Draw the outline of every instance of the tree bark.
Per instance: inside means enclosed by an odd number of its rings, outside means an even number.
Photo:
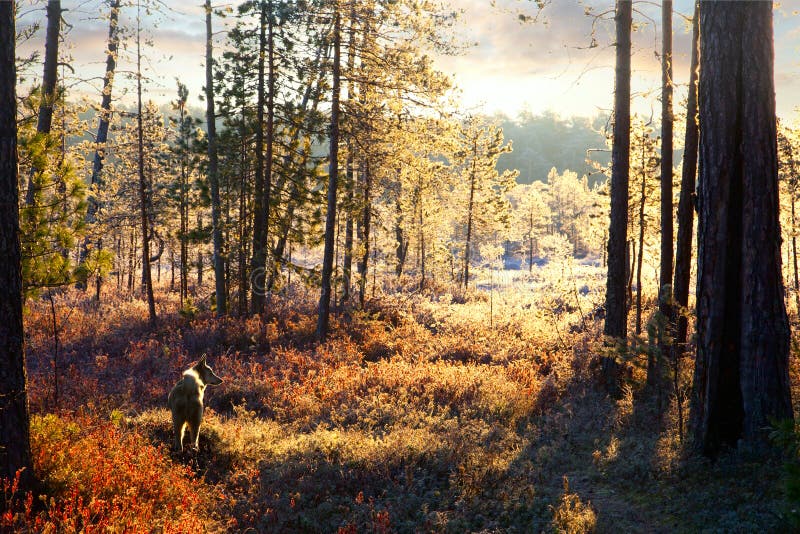
[[[624,341],[627,335],[626,282],[626,257],[628,202],[630,133],[630,73],[632,6],[630,0],[618,0],[616,6],[616,50],[615,99],[612,154],[611,207],[608,246],[608,265],[604,335]],[[606,380],[612,378],[607,373]]]
[[[206,0],[204,5],[206,16],[206,102],[207,106],[206,110],[208,143],[208,177],[211,196],[212,214],[212,235],[214,258],[216,309],[218,317],[227,314],[227,304],[225,288],[225,265],[222,248],[221,210],[218,169],[218,152],[216,136],[216,121],[213,80],[213,50],[212,9],[210,0]]]
[[[477,176],[476,175],[476,161],[478,156],[477,151],[477,136],[473,148],[473,155],[472,168],[470,176],[470,186],[468,202],[467,219],[467,225],[465,243],[464,259],[463,278],[463,287],[467,290],[469,281],[469,270],[473,221],[474,200]]]
[[[635,328],[635,334],[640,336],[642,329],[642,274],[645,228],[646,224],[645,219],[646,187],[646,182],[647,172],[644,166],[641,173],[639,215],[638,255],[636,255],[636,282],[637,288],[636,295]],[[650,373],[653,366],[653,361],[651,357],[648,361],[648,384],[650,381]],[[645,143],[643,139],[642,144],[642,160],[644,165]]]
[[[371,211],[372,179],[369,162],[363,162],[363,203],[364,201],[362,220],[362,236],[363,254],[359,266],[360,275],[359,284],[359,303],[362,310],[365,304],[369,257],[370,251]]]
[[[256,314],[264,312],[266,281],[266,260],[267,256],[269,199],[271,188],[272,150],[272,130],[274,79],[273,72],[272,5],[262,0],[260,4],[258,77],[257,100],[256,149],[256,177],[254,187],[254,211],[253,244],[251,267],[253,280],[251,302],[251,313]],[[268,114],[266,129],[267,154],[265,158],[265,130],[264,109],[268,91],[269,95]],[[265,89],[265,63],[269,71],[269,87]]]
[[[699,132],[697,116],[697,93],[699,41],[699,2],[695,7],[693,26],[693,34],[691,58],[691,68],[688,99],[680,198],[678,208],[678,225],[674,285],[674,298],[676,305],[682,308],[678,316],[675,343],[679,347],[686,344],[687,339],[688,321],[684,311],[688,305],[691,264],[694,209],[694,197],[696,182]]]
[[[142,83],[141,60],[141,46],[139,4],[137,4],[137,110],[138,170],[141,226],[142,232],[142,276],[143,290],[146,294],[150,324],[154,325],[157,320],[152,283],[149,242],[150,242],[148,188],[144,166],[143,116],[142,115]]]
[[[60,0],[49,0],[46,7],[47,19],[47,25],[45,43],[45,55],[43,77],[41,91],[41,99],[38,113],[37,128],[37,134],[48,134],[51,130],[54,105],[56,96],[59,39],[62,8]],[[35,206],[35,195],[36,189],[34,177],[41,169],[32,168],[29,174],[25,201],[27,206]]]
[[[777,167],[777,155],[773,65],[772,2],[751,1],[731,3],[705,2],[700,13],[701,73],[699,89],[701,135],[700,148],[697,321],[698,349],[695,370],[693,413],[695,448],[713,457],[724,446],[736,447],[741,441],[749,447],[765,445],[771,421],[793,417],[788,374],[789,328],[785,307],[781,263]]]
[[[352,213],[354,200],[353,160],[352,156],[348,154],[346,167],[348,176],[347,205],[345,228],[344,253],[342,271],[342,293],[339,305],[344,306],[350,299],[350,290],[352,275],[353,249],[354,239],[354,222]]]
[[[321,291],[317,329],[317,336],[320,342],[324,342],[328,334],[331,296],[331,277],[333,269],[333,265],[335,242],[338,175],[339,112],[340,101],[341,55],[341,18],[339,10],[335,6],[333,36],[334,49],[332,71],[333,82],[332,87],[331,117],[330,130],[329,180],[328,182],[324,253],[322,271]]]
[[[15,2],[0,2],[0,209],[0,271],[0,477],[14,478],[18,471],[23,470],[20,474],[21,490],[31,490],[33,484],[32,459],[30,447],[29,422],[24,345],[21,252],[19,235],[17,129],[16,117]]]
[[[673,75],[672,60],[672,0],[662,0],[662,62],[661,163],[661,250],[659,300],[660,311],[668,316],[672,315],[670,305],[673,259],[673,142],[673,94],[672,79]]]
[[[111,116],[111,95],[116,64],[116,59],[119,40],[118,24],[120,4],[120,0],[112,0],[110,7],[108,46],[106,54],[106,67],[104,77],[98,128],[95,141],[96,146],[93,158],[92,174],[89,185],[98,189],[103,185],[101,175],[104,164],[109,127]],[[86,223],[94,224],[99,206],[95,196],[90,196],[86,216]],[[80,261],[84,262],[87,252],[88,237],[84,242],[81,251]],[[85,283],[79,284],[85,288]]]

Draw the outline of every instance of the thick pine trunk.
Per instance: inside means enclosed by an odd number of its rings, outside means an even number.
[[[630,124],[630,95],[632,6],[630,0],[618,0],[616,6],[616,52],[615,99],[612,154],[611,207],[608,246],[608,265],[604,335],[624,341],[627,335],[626,278],[626,256],[629,176]],[[611,365],[605,365],[607,372],[606,380],[610,379]]]
[[[0,255],[3,259],[0,263],[0,476],[13,479],[18,470],[23,470],[21,474],[21,489],[32,489],[33,477],[29,430],[29,413],[27,396],[24,345],[21,252],[19,235],[17,137],[16,109],[15,28],[15,2],[0,2],[0,207]]]
[[[792,417],[788,370],[789,333],[781,270],[776,131],[773,68],[772,2],[753,1],[730,3],[704,2],[700,14],[701,72],[699,91],[701,136],[700,151],[697,320],[698,352],[696,361],[693,418],[696,449],[713,456],[724,446],[737,446],[740,440],[749,445],[765,444],[770,421]]]
[[[204,5],[206,14],[206,82],[205,93],[207,106],[206,110],[208,143],[208,177],[211,196],[212,218],[213,264],[214,262],[215,282],[216,310],[218,316],[226,315],[227,311],[227,306],[225,286],[225,265],[222,248],[221,209],[218,170],[218,153],[216,135],[216,120],[213,79],[213,54],[212,9],[210,0],[206,0]]]
[[[693,43],[691,57],[691,68],[687,109],[687,114],[680,196],[678,208],[678,226],[674,286],[674,298],[676,305],[683,308],[678,316],[675,338],[675,344],[679,347],[687,343],[688,320],[684,312],[688,305],[691,264],[694,215],[694,196],[696,183],[699,131],[697,117],[697,95],[699,39],[699,3],[695,8],[693,27]]]
[[[333,35],[334,50],[332,72],[333,76],[330,133],[329,178],[328,182],[324,253],[322,270],[321,291],[317,329],[317,336],[320,342],[324,341],[328,335],[331,297],[331,279],[333,268],[337,214],[338,158],[339,128],[339,114],[341,66],[340,62],[341,50],[341,17],[337,7],[335,9]]]

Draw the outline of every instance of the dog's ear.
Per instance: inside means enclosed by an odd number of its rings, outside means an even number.
[[[207,354],[204,353],[201,357],[199,361],[198,360],[198,365],[206,365]]]

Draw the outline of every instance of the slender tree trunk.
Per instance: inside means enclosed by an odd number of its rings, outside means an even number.
[[[131,228],[130,239],[130,244],[128,252],[128,293],[131,298],[133,294],[133,283],[135,267],[136,241],[136,232],[135,226]]]
[[[240,185],[238,212],[238,243],[239,247],[238,256],[238,316],[244,316],[247,312],[247,294],[248,290],[247,263],[247,241],[248,237],[247,230],[247,140],[245,128],[246,114],[246,102],[242,98],[240,118],[241,122],[240,131]]]
[[[142,114],[142,88],[140,27],[139,4],[137,2],[137,110],[138,170],[142,241],[142,266],[143,290],[146,294],[150,324],[154,325],[157,319],[153,292],[150,261],[150,251],[149,246],[150,236],[148,207],[149,209],[147,182],[144,165],[143,115]]]
[[[464,256],[463,283],[463,287],[467,290],[469,282],[469,270],[473,224],[474,198],[477,178],[476,173],[477,145],[477,139],[473,148],[473,153],[472,170],[470,174],[470,188],[467,215],[467,225]]]
[[[272,99],[272,4],[262,0],[260,4],[258,71],[256,142],[256,163],[255,198],[253,225],[253,257],[250,263],[253,277],[253,293],[250,299],[250,310],[252,314],[263,313],[266,300],[265,290],[266,286],[267,246],[268,239],[267,230],[269,223],[269,202],[272,162],[272,135],[270,131],[265,132],[268,155],[264,157],[265,134],[264,109],[268,91],[270,102],[267,106],[269,115],[273,110]],[[269,70],[269,88],[265,89],[265,69]],[[268,117],[266,129],[270,130],[272,121]]]
[[[420,250],[420,283],[419,288],[421,292],[425,289],[426,281],[426,254],[425,245],[424,222],[424,215],[422,203],[420,198],[418,213],[418,238]],[[421,184],[418,186],[421,188]],[[421,177],[420,178],[421,183]]]
[[[280,233],[276,242],[273,255],[274,257],[274,262],[272,266],[269,279],[267,283],[267,291],[272,291],[276,280],[278,276],[280,264],[284,261],[284,255],[287,245],[297,203],[296,197],[299,193],[299,187],[296,182],[293,182],[286,208],[286,212],[280,223]]]
[[[221,220],[221,208],[219,186],[218,163],[218,153],[216,135],[216,120],[213,79],[213,43],[212,20],[212,9],[210,0],[206,0],[204,5],[206,16],[206,101],[207,107],[206,111],[208,136],[208,175],[212,209],[212,235],[214,254],[216,309],[217,315],[221,316],[227,314],[227,308],[223,251]]]
[[[692,416],[696,449],[713,457],[725,446],[736,447],[740,442],[757,449],[766,444],[771,422],[793,417],[788,370],[789,328],[785,307],[781,264],[773,56],[772,2],[755,1],[730,3],[704,2],[700,13],[701,73],[699,88],[701,138],[700,149],[697,320],[698,351],[696,359]]]
[[[169,249],[170,263],[170,287],[169,291],[174,293],[175,277],[175,257],[174,250],[171,244]]]
[[[395,224],[396,250],[397,262],[395,270],[396,275],[399,279],[402,275],[404,267],[408,245],[403,232],[402,225],[403,216],[402,215],[402,209],[400,199],[400,186],[398,183],[398,190],[395,205],[395,209],[397,218]]]
[[[0,204],[6,208],[0,210],[0,272],[0,476],[13,480],[16,474],[20,472],[21,490],[31,490],[34,482],[30,444],[28,404],[24,347],[21,253],[19,234],[19,218],[18,163],[17,150],[15,36],[15,2],[0,2]]]
[[[691,59],[691,67],[687,108],[687,114],[680,196],[678,208],[678,228],[674,288],[674,299],[677,306],[681,307],[681,311],[678,315],[675,342],[678,347],[685,346],[687,339],[688,320],[685,313],[688,304],[691,264],[694,209],[694,198],[697,168],[699,131],[697,117],[697,93],[699,41],[699,3],[695,5]]]
[[[186,161],[181,161],[179,209],[180,213],[180,304],[182,309],[188,294],[188,210],[188,175]],[[183,124],[185,109],[181,107],[181,121]]]
[[[261,0],[260,5],[259,36],[259,56],[257,70],[257,116],[255,133],[256,169],[254,188],[254,205],[253,240],[251,266],[251,275],[253,279],[251,301],[251,314],[257,314],[263,312],[265,303],[264,286],[264,280],[266,261],[266,246],[267,240],[266,229],[267,223],[264,194],[265,169],[264,146],[265,71],[267,40],[267,21],[268,15],[266,2]]]
[[[344,306],[350,299],[352,274],[354,231],[354,198],[356,179],[355,180],[354,155],[355,146],[353,142],[354,132],[351,125],[347,147],[346,174],[347,201],[346,212],[344,253],[342,275],[342,293],[340,305]],[[350,22],[348,43],[347,76],[351,78],[347,85],[346,100],[349,102],[355,98],[355,82],[353,78],[355,69],[356,45],[356,18],[355,1],[350,1]]]
[[[627,317],[625,300],[627,224],[628,208],[629,158],[630,142],[630,73],[632,10],[631,0],[616,0],[616,50],[615,99],[612,154],[611,209],[608,248],[608,261],[606,303],[606,318],[604,328],[604,334],[624,342],[627,335]],[[606,365],[606,382],[611,379],[611,365]]]
[[[673,205],[673,84],[672,50],[672,0],[662,0],[662,109],[661,118],[662,124],[661,147],[661,244],[660,272],[658,294],[659,311],[667,320],[663,323],[669,328],[674,322],[674,309],[672,301],[672,285],[674,252]],[[671,350],[671,344],[666,341],[667,332],[658,332],[658,346],[661,357],[652,356],[648,359],[647,382],[650,386],[658,386],[659,408],[661,396],[663,379],[667,376],[667,357]]]
[[[352,208],[354,197],[352,178],[353,165],[350,157],[348,156],[349,169],[348,173],[350,182],[347,197],[348,206],[345,215],[345,232],[344,253],[342,275],[342,287],[341,306],[344,306],[350,299],[350,289],[352,274],[354,231]]]
[[[202,251],[198,251],[196,269],[197,267],[197,283],[198,289],[202,288],[203,281],[204,267],[204,256]]]
[[[672,292],[670,288],[672,280],[673,254],[673,105],[672,30],[672,0],[662,0],[662,109],[661,118],[662,122],[661,149],[661,250],[659,300],[659,307],[662,313],[671,318],[671,311],[670,300]]]
[[[108,48],[106,54],[106,67],[104,77],[98,128],[95,141],[96,146],[93,158],[92,174],[89,185],[95,189],[96,195],[102,186],[102,180],[101,176],[105,157],[111,113],[111,97],[116,64],[116,59],[119,40],[118,24],[120,5],[120,0],[112,0],[110,7],[108,42]],[[90,195],[86,216],[86,223],[94,224],[99,206],[96,197]],[[88,249],[88,236],[84,241],[80,253],[80,263],[85,260]],[[86,285],[81,283],[82,288]]]
[[[47,25],[45,43],[45,54],[43,78],[41,90],[41,100],[38,113],[37,134],[48,134],[51,130],[53,113],[56,96],[57,74],[60,27],[62,10],[60,0],[49,0],[47,4]],[[35,207],[35,195],[36,191],[35,176],[41,169],[31,168],[28,179],[26,195],[26,206]]]
[[[795,301],[797,313],[800,314],[800,278],[798,274],[797,244],[796,229],[796,210],[795,206],[796,202],[796,192],[794,187],[790,193],[791,201],[792,238],[791,240],[794,282]]]
[[[122,252],[122,240],[121,236],[117,233],[116,242],[116,249],[117,285],[117,289],[121,290],[123,277],[124,272]]]
[[[641,334],[642,330],[642,270],[644,246],[645,224],[646,182],[646,172],[643,167],[641,175],[641,185],[639,211],[639,221],[638,254],[636,257],[636,283],[637,287],[636,296],[636,319],[635,332],[637,336]],[[648,370],[652,369],[654,364],[651,357],[648,361]],[[644,144],[642,151],[644,153]],[[650,378],[650,372],[647,377]]]
[[[364,202],[362,221],[362,236],[363,253],[360,264],[359,299],[360,306],[363,310],[365,304],[366,290],[368,275],[368,268],[370,249],[371,211],[372,175],[371,177],[369,162],[365,161],[363,165],[364,172],[362,173],[364,182],[363,190]]]
[[[328,334],[331,296],[331,277],[333,269],[335,228],[337,219],[337,205],[338,164],[339,122],[339,109],[341,68],[340,59],[341,37],[341,17],[337,6],[335,9],[333,34],[334,50],[332,71],[333,75],[332,97],[331,108],[329,174],[327,197],[327,207],[325,233],[325,241],[322,272],[322,282],[317,329],[317,336],[320,342],[324,342]]]
[[[528,256],[529,270],[529,274],[532,274],[533,256],[533,239],[534,219],[533,208],[531,207],[529,214],[529,226],[528,233],[529,247]]]

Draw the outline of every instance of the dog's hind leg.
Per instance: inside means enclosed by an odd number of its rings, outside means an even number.
[[[173,415],[173,424],[174,446],[175,451],[182,451],[183,447],[182,444],[184,431],[186,424],[186,422]]]
[[[203,406],[201,405],[193,410],[188,419],[187,424],[189,428],[192,446],[195,450],[199,450],[199,434],[203,413]]]

